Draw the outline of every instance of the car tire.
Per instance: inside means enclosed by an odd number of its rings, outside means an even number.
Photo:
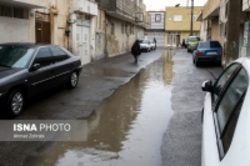
[[[69,82],[68,83],[68,87],[71,89],[73,89],[77,87],[79,81],[79,77],[77,72],[75,71],[71,73]]]
[[[7,115],[12,116],[10,117],[15,117],[20,115],[22,113],[24,106],[25,102],[25,98],[24,91],[22,89],[18,88],[13,90],[9,93],[9,94],[7,102]]]

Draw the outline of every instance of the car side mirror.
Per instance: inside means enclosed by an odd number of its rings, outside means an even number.
[[[36,63],[31,67],[31,71],[36,71],[41,68],[41,64],[37,63]]]
[[[201,87],[202,90],[206,92],[211,92],[213,87],[212,82],[211,80],[206,80],[208,81],[204,81]]]

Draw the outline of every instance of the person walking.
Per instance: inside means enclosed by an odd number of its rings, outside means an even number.
[[[155,50],[157,47],[157,43],[156,38],[154,38],[155,46]]]
[[[136,40],[131,49],[131,52],[135,59],[135,63],[137,64],[138,63],[138,59],[139,55],[141,55],[140,43],[139,40]]]

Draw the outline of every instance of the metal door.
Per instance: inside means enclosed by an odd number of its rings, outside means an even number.
[[[78,55],[80,55],[82,64],[86,64],[90,62],[91,62],[90,52],[90,48],[89,37],[90,31],[89,27],[83,26],[78,25],[77,28],[77,43]]]
[[[40,21],[36,21],[35,27],[36,31],[35,30],[36,34],[36,43],[46,43],[50,44],[51,42],[51,38],[50,40],[51,35],[50,28],[50,23],[48,22]]]

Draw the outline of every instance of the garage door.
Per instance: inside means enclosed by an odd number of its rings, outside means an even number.
[[[157,42],[157,47],[165,47],[165,32],[147,32],[148,39],[152,39],[156,38]]]

